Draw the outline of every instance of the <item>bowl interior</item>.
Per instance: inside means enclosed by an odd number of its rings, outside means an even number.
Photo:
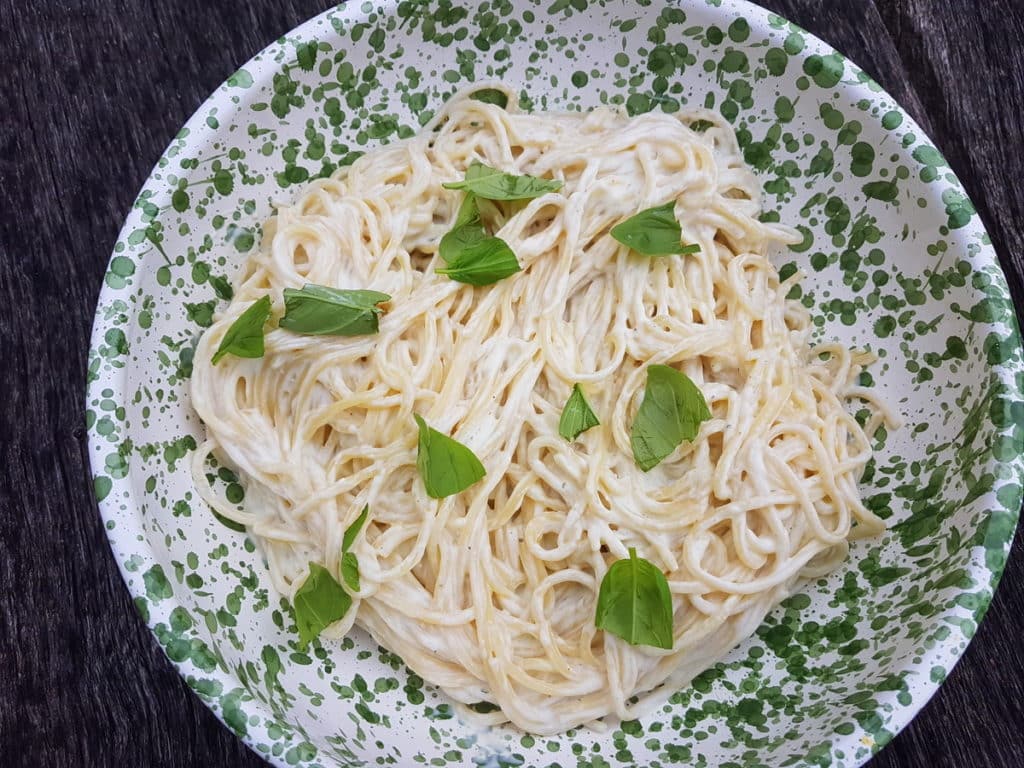
[[[351,3],[317,17],[262,52],[227,80],[177,135],[142,190],[116,244],[97,311],[90,361],[87,415],[96,491],[114,551],[140,611],[196,693],[257,750],[279,765],[346,765],[366,762],[501,765],[858,765],[886,743],[932,693],[971,639],[1001,572],[1021,501],[1022,385],[1020,342],[1008,290],[978,216],[940,154],[908,116],[860,70],[802,30],[751,5],[724,0],[703,5],[574,0],[496,1],[459,7],[449,3]],[[412,135],[457,88],[496,77],[520,87],[522,106],[538,110],[583,110],[615,103],[634,113],[707,105],[729,118],[765,188],[764,209],[805,233],[803,243],[773,255],[784,276],[797,268],[808,274],[794,295],[813,310],[819,337],[873,350],[880,358],[863,380],[904,419],[903,428],[882,436],[862,488],[868,505],[890,522],[883,538],[856,542],[845,565],[786,600],[751,638],[652,715],[599,734],[582,728],[558,738],[535,738],[509,728],[482,733],[456,719],[444,698],[361,632],[301,651],[252,540],[215,518],[194,491],[188,463],[203,431],[189,405],[188,386],[194,343],[220,304],[216,277],[232,278],[275,202],[293,199],[308,179],[327,174],[377,145]],[[227,494],[244,504],[243,491],[229,472],[210,467]]]

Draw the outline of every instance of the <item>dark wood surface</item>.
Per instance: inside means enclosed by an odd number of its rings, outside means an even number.
[[[112,244],[130,204],[160,153],[183,122],[222,80],[263,46],[328,5],[318,0],[0,0],[0,383],[0,764],[16,766],[262,766],[262,761],[226,730],[182,682],[133,608],[108,546],[90,491],[83,419],[84,371],[92,313]],[[992,236],[1019,303],[1024,265],[1024,3],[1018,0],[768,0],[763,3],[825,39],[876,77],[928,130],[970,192]],[[907,729],[869,765],[876,768],[929,766],[1015,768],[1024,765],[1024,549],[1019,533],[1002,584],[976,638],[941,690]]]

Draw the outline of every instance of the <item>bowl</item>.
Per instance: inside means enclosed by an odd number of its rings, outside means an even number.
[[[976,211],[937,148],[892,98],[851,62],[794,24],[749,4],[725,0],[702,3],[470,0],[466,3],[353,2],[326,12],[279,39],[227,79],[178,133],[139,193],[114,248],[97,309],[88,367],[87,422],[95,491],[114,553],[140,613],[190,686],[236,734],[274,765],[341,766],[369,764],[604,767],[622,765],[857,766],[886,744],[929,698],[959,658],[984,615],[1005,563],[1022,498],[1024,362],[1008,287]],[[243,530],[214,514],[196,495],[188,464],[204,430],[190,406],[188,385],[195,345],[244,256],[257,243],[273,202],[293,200],[309,180],[329,174],[371,148],[412,135],[450,95],[471,83],[499,78],[517,85],[524,109],[574,111],[615,104],[632,114],[705,105],[728,118],[765,189],[764,209],[801,230],[803,242],[772,254],[783,277],[801,268],[808,275],[793,295],[814,313],[817,337],[871,350],[879,357],[862,379],[904,419],[903,428],[878,435],[878,449],[861,485],[866,504],[890,526],[881,538],[856,541],[840,569],[808,583],[771,613],[756,633],[649,716],[598,732],[582,727],[556,737],[536,737],[506,726],[483,731],[458,719],[447,699],[360,631],[302,649],[284,628],[287,606],[270,585],[256,546]],[[244,490],[229,470],[209,470],[227,497],[244,505]]]

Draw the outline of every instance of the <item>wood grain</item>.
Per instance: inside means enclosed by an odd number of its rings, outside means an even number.
[[[0,404],[0,739],[5,766],[264,766],[188,690],[137,615],[115,565],[90,492],[83,419],[85,356],[95,302],[109,253],[124,216],[157,157],[186,118],[225,77],[264,45],[330,4],[318,0],[178,0],[0,0],[0,369],[5,391]],[[924,125],[963,181],[990,230],[1017,297],[1024,296],[1024,187],[1024,120],[1024,4],[1010,0],[980,4],[966,0],[862,0],[841,3],[816,0],[771,0],[764,4],[827,40],[867,70]],[[1024,762],[1024,739],[1018,726],[1024,714],[1024,555],[1019,534],[1000,590],[968,653],[924,712],[871,763],[872,768],[929,766],[1015,768]]]

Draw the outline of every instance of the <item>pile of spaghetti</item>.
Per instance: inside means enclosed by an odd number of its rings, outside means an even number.
[[[234,299],[200,341],[195,357],[191,399],[209,435],[195,456],[194,473],[202,494],[219,513],[244,525],[261,546],[275,587],[291,599],[317,563],[338,579],[344,547],[358,557],[359,575],[350,610],[322,634],[338,638],[356,624],[459,703],[493,702],[492,722],[510,721],[533,734],[551,734],[602,718],[631,718],[688,682],[749,634],[801,578],[825,572],[843,560],[850,537],[878,533],[884,525],[861,503],[857,482],[872,452],[868,436],[882,414],[862,428],[843,406],[852,397],[874,402],[855,382],[868,357],[835,344],[812,346],[809,312],[785,298],[800,274],[782,282],[766,254],[773,244],[799,240],[792,228],[760,222],[759,188],[727,123],[708,110],[629,117],[617,110],[529,114],[463,93],[452,99],[420,135],[371,152],[308,189],[266,223],[261,246],[242,268]],[[474,161],[508,173],[560,181],[559,187],[528,199],[490,204],[490,227],[513,251],[522,271],[482,287],[440,274],[439,242],[456,224],[464,194],[443,184],[461,181]],[[377,333],[353,336],[305,335],[269,323],[263,357],[211,359],[232,323],[256,300],[269,297],[276,318],[285,312],[284,291],[309,284],[387,294]],[[610,566],[629,557],[631,548],[665,575],[671,597],[671,648],[632,644],[594,624],[599,588]],[[646,472],[635,461],[630,431],[652,365],[671,366],[698,386],[710,412],[695,435]],[[473,451],[487,473],[464,491],[437,500],[428,494],[417,468],[418,434],[414,415]],[[644,257],[610,236],[610,230],[639,211],[668,203],[693,250],[673,256]],[[205,479],[209,454],[239,473],[246,490],[244,511],[224,500]],[[559,420],[575,384],[600,422],[571,441],[559,434]],[[366,527],[349,543],[344,534],[367,507]]]

